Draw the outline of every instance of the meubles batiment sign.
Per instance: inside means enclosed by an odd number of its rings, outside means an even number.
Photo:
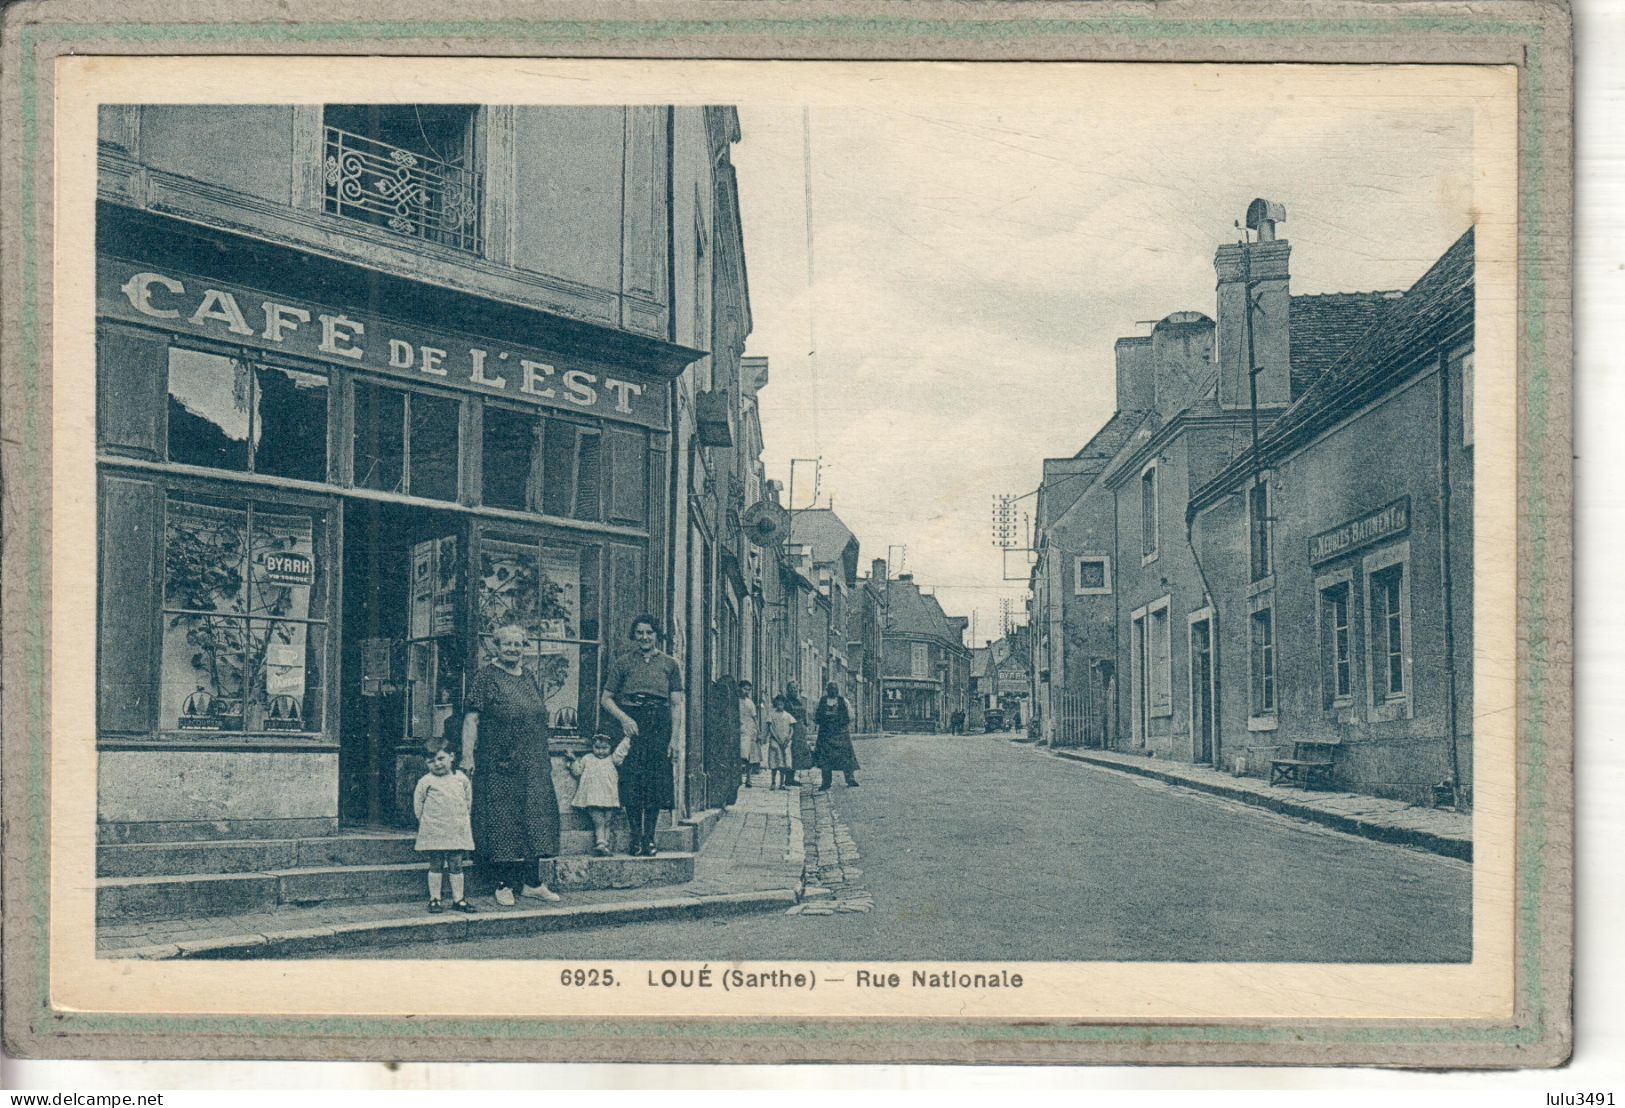
[[[1330,560],[1350,551],[1384,539],[1405,533],[1409,529],[1410,505],[1408,496],[1388,504],[1376,511],[1309,538],[1309,562],[1314,565]]]
[[[450,332],[437,332],[369,314],[354,313],[181,273],[147,269],[135,263],[103,257],[98,259],[98,310],[102,315],[233,344],[348,365],[387,375],[656,427],[665,427],[665,390],[657,380],[607,374],[569,365],[541,350],[504,347]]]

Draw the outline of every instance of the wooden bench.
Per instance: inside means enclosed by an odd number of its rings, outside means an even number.
[[[1293,756],[1289,758],[1276,758],[1271,760],[1270,785],[1295,784],[1304,789],[1315,787],[1331,788],[1335,755],[1341,741],[1334,739],[1295,741]]]

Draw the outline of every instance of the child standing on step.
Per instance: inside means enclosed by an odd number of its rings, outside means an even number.
[[[630,750],[630,740],[623,739],[619,747],[611,753],[611,740],[607,734],[596,734],[593,738],[591,753],[583,755],[572,764],[572,772],[580,781],[571,805],[586,812],[592,820],[595,838],[594,853],[600,856],[610,856],[610,824],[614,814],[621,806],[617,767],[623,762]]]
[[[442,749],[428,757],[428,772],[419,780],[414,791],[414,811],[419,824],[415,850],[429,855],[428,888],[430,913],[441,913],[444,909],[442,899],[443,879],[449,875],[453,910],[470,913],[477,910],[464,899],[464,854],[474,849],[470,818],[473,788],[466,775],[455,769],[450,750]]]
[[[766,724],[766,759],[770,774],[770,788],[777,789],[784,787],[792,768],[792,741],[797,719],[786,709],[784,696],[774,696],[772,703],[772,711]]]

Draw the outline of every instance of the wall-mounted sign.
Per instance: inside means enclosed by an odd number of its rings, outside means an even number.
[[[1309,563],[1314,566],[1366,545],[1403,534],[1408,531],[1410,519],[1410,501],[1408,495],[1386,505],[1378,510],[1311,537],[1309,541]]]
[[[264,555],[263,564],[267,580],[270,584],[285,586],[308,586],[314,583],[314,559],[307,554],[292,552],[274,552]]]
[[[367,313],[348,314],[341,309],[172,271],[160,271],[122,260],[98,257],[98,314],[230,343],[348,365],[401,378],[415,379],[552,408],[575,411],[658,428],[666,427],[666,388],[658,378],[589,369],[539,349],[504,347],[450,331],[435,331]]]

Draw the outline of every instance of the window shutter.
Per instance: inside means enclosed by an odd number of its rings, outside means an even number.
[[[104,732],[149,733],[153,730],[155,638],[159,616],[154,589],[162,576],[156,555],[160,505],[159,491],[151,481],[107,476],[102,480],[100,522],[102,528],[99,605],[99,727]]]
[[[601,460],[601,436],[598,432],[582,430],[578,435],[578,450],[576,490],[574,516],[579,519],[594,520],[600,518],[602,473]]]

